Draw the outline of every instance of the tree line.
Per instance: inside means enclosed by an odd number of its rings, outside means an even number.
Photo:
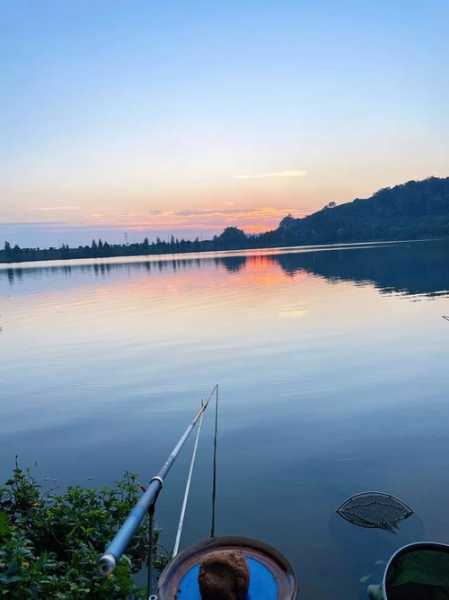
[[[228,227],[220,234],[208,240],[192,240],[178,239],[173,236],[166,242],[159,238],[151,242],[146,238],[141,242],[126,244],[112,244],[102,240],[93,240],[90,245],[73,247],[63,244],[58,248],[23,248],[6,242],[0,253],[0,262],[6,263],[34,261],[94,258],[231,250],[311,244],[323,244],[444,237],[449,236],[449,178],[432,177],[421,181],[412,181],[390,188],[381,189],[369,198],[355,200],[337,206],[335,202],[330,202],[322,209],[306,217],[297,219],[289,215],[282,219],[277,229],[256,235],[249,235],[237,227]]]
[[[93,240],[91,244],[72,247],[64,243],[60,247],[40,248],[23,248],[18,245],[11,245],[7,240],[0,252],[0,262],[7,263],[31,261],[35,261],[100,258],[109,257],[148,255],[157,255],[175,253],[190,253],[210,251],[215,251],[254,247],[254,236],[248,236],[240,229],[233,227],[228,227],[223,233],[208,240],[201,240],[197,238],[193,240],[178,239],[173,236],[165,242],[159,238],[151,242],[146,236],[143,241],[123,244],[112,244],[102,240]]]

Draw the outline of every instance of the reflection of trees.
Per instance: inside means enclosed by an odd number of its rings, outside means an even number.
[[[217,259],[217,264],[222,265],[227,271],[232,273],[237,272],[244,268],[248,257],[242,256],[230,256],[226,257]]]
[[[9,267],[5,269],[0,269],[0,280],[6,277],[11,284],[25,277],[32,278],[37,278],[45,276],[50,276],[55,274],[69,276],[73,273],[90,273],[97,277],[106,277],[114,273],[123,272],[144,272],[148,273],[161,272],[174,272],[209,268],[213,265],[224,268],[230,272],[236,272],[242,269],[247,261],[246,257],[234,256],[230,257],[211,257],[179,258],[168,260],[147,260],[132,262],[100,262],[81,264],[33,266],[29,268],[17,267]]]
[[[372,284],[383,292],[396,292],[415,295],[420,294],[428,295],[445,294],[449,289],[449,241],[432,241],[340,249],[318,250],[307,252],[265,255],[264,260],[277,264],[287,275],[294,277],[297,272],[304,271],[334,281],[340,280]],[[146,260],[134,262],[105,262],[25,268],[9,268],[0,270],[0,280],[6,277],[10,284],[22,278],[51,276],[56,273],[69,278],[74,272],[88,273],[104,278],[114,273],[125,272],[133,273],[144,272],[148,274],[164,272],[181,272],[191,270],[209,269],[213,266],[226,269],[229,273],[236,273],[242,270],[248,262],[260,259],[256,256],[204,256],[192,258],[182,257],[167,260]]]
[[[368,247],[306,253],[286,254],[269,256],[287,273],[292,275],[301,270],[324,277],[328,280],[344,280],[359,283],[371,283],[384,293],[395,292],[414,295],[418,294],[433,295],[449,292],[449,241],[439,242],[420,242]]]

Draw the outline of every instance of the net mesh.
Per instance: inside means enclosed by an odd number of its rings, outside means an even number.
[[[338,514],[348,521],[358,526],[368,528],[378,528],[393,531],[397,530],[400,521],[407,518],[413,514],[413,511],[399,499],[393,496],[378,492],[370,492],[356,495],[350,498],[337,510]]]

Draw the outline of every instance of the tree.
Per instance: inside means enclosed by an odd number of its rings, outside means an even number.
[[[228,249],[234,249],[240,247],[246,247],[247,243],[247,237],[245,233],[240,229],[236,227],[228,227],[217,237],[217,242],[220,248]]]

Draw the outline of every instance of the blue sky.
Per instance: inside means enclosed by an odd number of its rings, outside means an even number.
[[[288,211],[303,215],[334,199],[339,202],[369,195],[382,186],[433,175],[449,176],[449,79],[448,2],[225,2],[77,2],[3,2],[0,20],[0,225],[7,223],[47,223],[89,229],[119,228],[150,231],[187,230],[196,235],[234,224],[253,230],[269,227]]]

